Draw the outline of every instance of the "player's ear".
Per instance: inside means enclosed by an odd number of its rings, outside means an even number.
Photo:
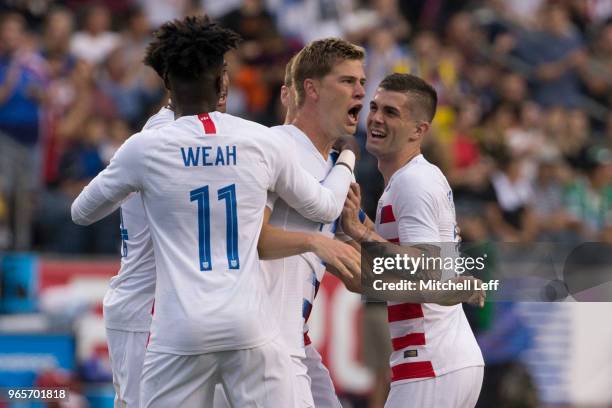
[[[309,78],[304,80],[304,86],[305,96],[309,98],[313,98],[315,100],[319,99],[318,98],[319,93],[318,84],[315,80]]]
[[[421,140],[428,131],[430,128],[430,123],[426,122],[418,122],[415,128],[415,130],[411,139],[413,141]]]
[[[418,126],[420,130],[421,135],[423,136],[428,132],[431,127],[431,124],[428,122],[421,122]]]
[[[288,105],[289,91],[290,91],[288,87],[286,85],[282,85],[281,88],[280,99],[282,104],[286,109]]]

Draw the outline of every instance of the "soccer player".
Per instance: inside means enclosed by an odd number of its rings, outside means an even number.
[[[151,327],[151,338],[146,354],[140,393],[142,406],[209,406],[215,383],[222,382],[233,406],[292,406],[294,400],[292,368],[284,346],[276,339],[278,331],[268,303],[255,247],[262,219],[267,190],[275,191],[304,215],[326,223],[337,217],[352,174],[351,154],[343,154],[325,183],[338,186],[335,193],[321,186],[299,167],[291,144],[260,125],[214,111],[218,103],[223,73],[223,57],[238,41],[237,35],[203,18],[189,17],[163,25],[147,52],[147,61],[162,61],[164,82],[170,90],[176,121],[158,130],[145,131],[130,138],[118,151],[108,167],[91,182],[72,204],[72,219],[85,226],[107,215],[132,192],[140,191],[154,248],[157,276],[155,313]]]
[[[421,145],[434,117],[437,101],[436,91],[420,78],[405,74],[391,74],[382,81],[372,101],[367,121],[367,150],[378,159],[378,167],[385,181],[385,189],[378,206],[374,232],[358,220],[355,193],[347,202],[342,218],[344,232],[359,242],[390,242],[405,246],[427,243],[457,242],[455,211],[450,187],[441,171],[422,156]],[[388,302],[388,317],[393,350],[390,360],[392,375],[391,389],[385,407],[392,408],[411,406],[423,408],[462,408],[475,407],[482,384],[484,362],[479,348],[460,304],[448,307],[430,303],[419,304],[400,302]],[[413,249],[416,255],[422,251]]]
[[[358,253],[353,247],[334,238],[337,223],[319,224],[304,218],[271,192],[268,201],[268,207],[262,231],[266,231],[266,243],[276,251],[271,252],[260,249],[262,260],[284,255],[288,258],[261,262],[268,277],[271,297],[278,300],[282,336],[290,350],[295,367],[298,387],[297,407],[341,407],[337,397],[327,368],[322,364],[321,357],[308,338],[307,321],[320,283],[323,278],[328,260],[335,253]],[[337,153],[332,151],[332,146],[341,136],[354,134],[364,95],[365,74],[363,68],[364,52],[362,48],[340,39],[328,38],[312,42],[300,51],[293,59],[285,77],[285,85],[281,92],[281,96],[288,109],[288,120],[293,116],[293,124],[272,128],[296,142],[303,165],[317,180],[323,180],[331,169]]]
[[[111,279],[110,286],[103,300],[103,311],[115,393],[115,407],[139,407],[139,395],[141,375],[150,327],[154,300],[156,275],[153,245],[140,193],[134,193],[120,206],[121,234],[122,239],[121,254],[121,267],[119,273]],[[163,107],[145,123],[143,130],[158,129],[174,121],[174,112],[170,105]],[[216,111],[225,113],[229,77],[224,69],[222,88]],[[162,73],[161,68],[154,66],[158,73]]]
[[[115,393],[114,407],[139,407],[140,382],[151,322],[154,301],[156,274],[152,241],[141,196],[136,192],[122,203],[120,209],[120,228],[122,240],[121,251],[121,265],[119,273],[111,279],[110,286],[105,295],[103,302],[103,312]],[[170,102],[147,120],[142,130],[158,129],[174,121],[175,116]],[[221,91],[216,110],[225,114],[229,82],[229,77],[224,63]],[[149,55],[147,63],[163,78],[163,59]]]
[[[281,88],[281,92],[280,97],[282,105],[285,107],[286,111],[285,119],[283,124],[288,125],[292,123],[295,118],[296,105],[296,101],[295,90],[293,84],[293,64],[298,54],[296,54],[289,60],[287,64],[285,69],[284,82]]]

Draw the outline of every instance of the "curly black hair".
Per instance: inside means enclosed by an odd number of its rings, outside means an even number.
[[[222,66],[224,54],[231,49],[235,49],[240,41],[240,36],[231,30],[222,27],[216,23],[212,22],[208,16],[190,16],[180,20],[175,20],[164,23],[154,34],[154,39],[147,47],[144,61],[145,65],[152,67],[164,80],[168,74],[184,79],[190,80],[199,79],[208,69]]]

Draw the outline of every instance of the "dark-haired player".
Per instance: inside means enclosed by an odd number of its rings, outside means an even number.
[[[419,77],[405,74],[391,74],[382,81],[372,101],[367,121],[367,150],[378,159],[378,167],[385,181],[385,190],[379,201],[374,232],[357,219],[358,201],[352,191],[342,216],[344,231],[358,242],[370,241],[395,243],[408,247],[438,244],[439,256],[444,256],[448,246],[439,244],[458,242],[452,192],[445,177],[437,167],[427,161],[421,153],[421,145],[435,114],[437,99],[436,91]],[[470,408],[476,405],[482,383],[484,362],[479,348],[460,303],[450,306],[428,303],[423,304],[395,301],[388,303],[388,318],[393,350],[390,359],[392,378],[391,389],[385,407],[392,408],[411,406],[422,408]],[[466,300],[483,301],[479,293],[465,292]],[[418,257],[421,251],[406,247],[407,253],[412,249]]]
[[[120,228],[122,241],[121,250],[121,267],[117,275],[112,278],[103,301],[104,320],[115,393],[114,407],[139,407],[140,383],[145,354],[151,323],[155,291],[156,274],[152,240],[141,196],[137,191],[122,203],[120,209]],[[158,129],[176,120],[170,104],[163,107],[144,124],[143,130]],[[227,69],[224,69],[220,97],[215,110],[225,113],[229,80]],[[159,56],[150,57],[147,63],[163,78],[163,62]],[[214,398],[223,400],[224,394]]]
[[[298,166],[292,145],[266,128],[254,123],[214,111],[220,96],[223,72],[223,55],[239,41],[235,34],[203,18],[189,17],[183,20],[164,24],[147,50],[146,63],[159,67],[171,97],[176,120],[160,130],[145,131],[133,136],[120,148],[107,168],[90,183],[72,205],[72,219],[79,224],[89,224],[108,214],[131,192],[140,191],[153,241],[157,272],[156,303],[141,385],[141,405],[145,407],[210,406],[215,383],[222,382],[232,406],[292,407],[294,400],[292,368],[288,354],[277,338],[278,328],[272,317],[258,263],[256,243],[262,221],[267,189],[274,191],[303,214],[320,222],[329,222],[337,216],[351,179],[352,153],[343,154],[325,183],[338,186],[336,194],[322,186]]]

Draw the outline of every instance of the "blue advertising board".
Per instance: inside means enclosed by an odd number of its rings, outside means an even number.
[[[38,257],[27,254],[0,254],[0,314],[21,313],[30,313],[35,311],[36,307],[38,280]]]
[[[61,369],[73,372],[76,366],[75,349],[75,341],[73,335],[51,334],[0,334],[0,388],[25,387],[31,387],[40,373],[48,370]]]

